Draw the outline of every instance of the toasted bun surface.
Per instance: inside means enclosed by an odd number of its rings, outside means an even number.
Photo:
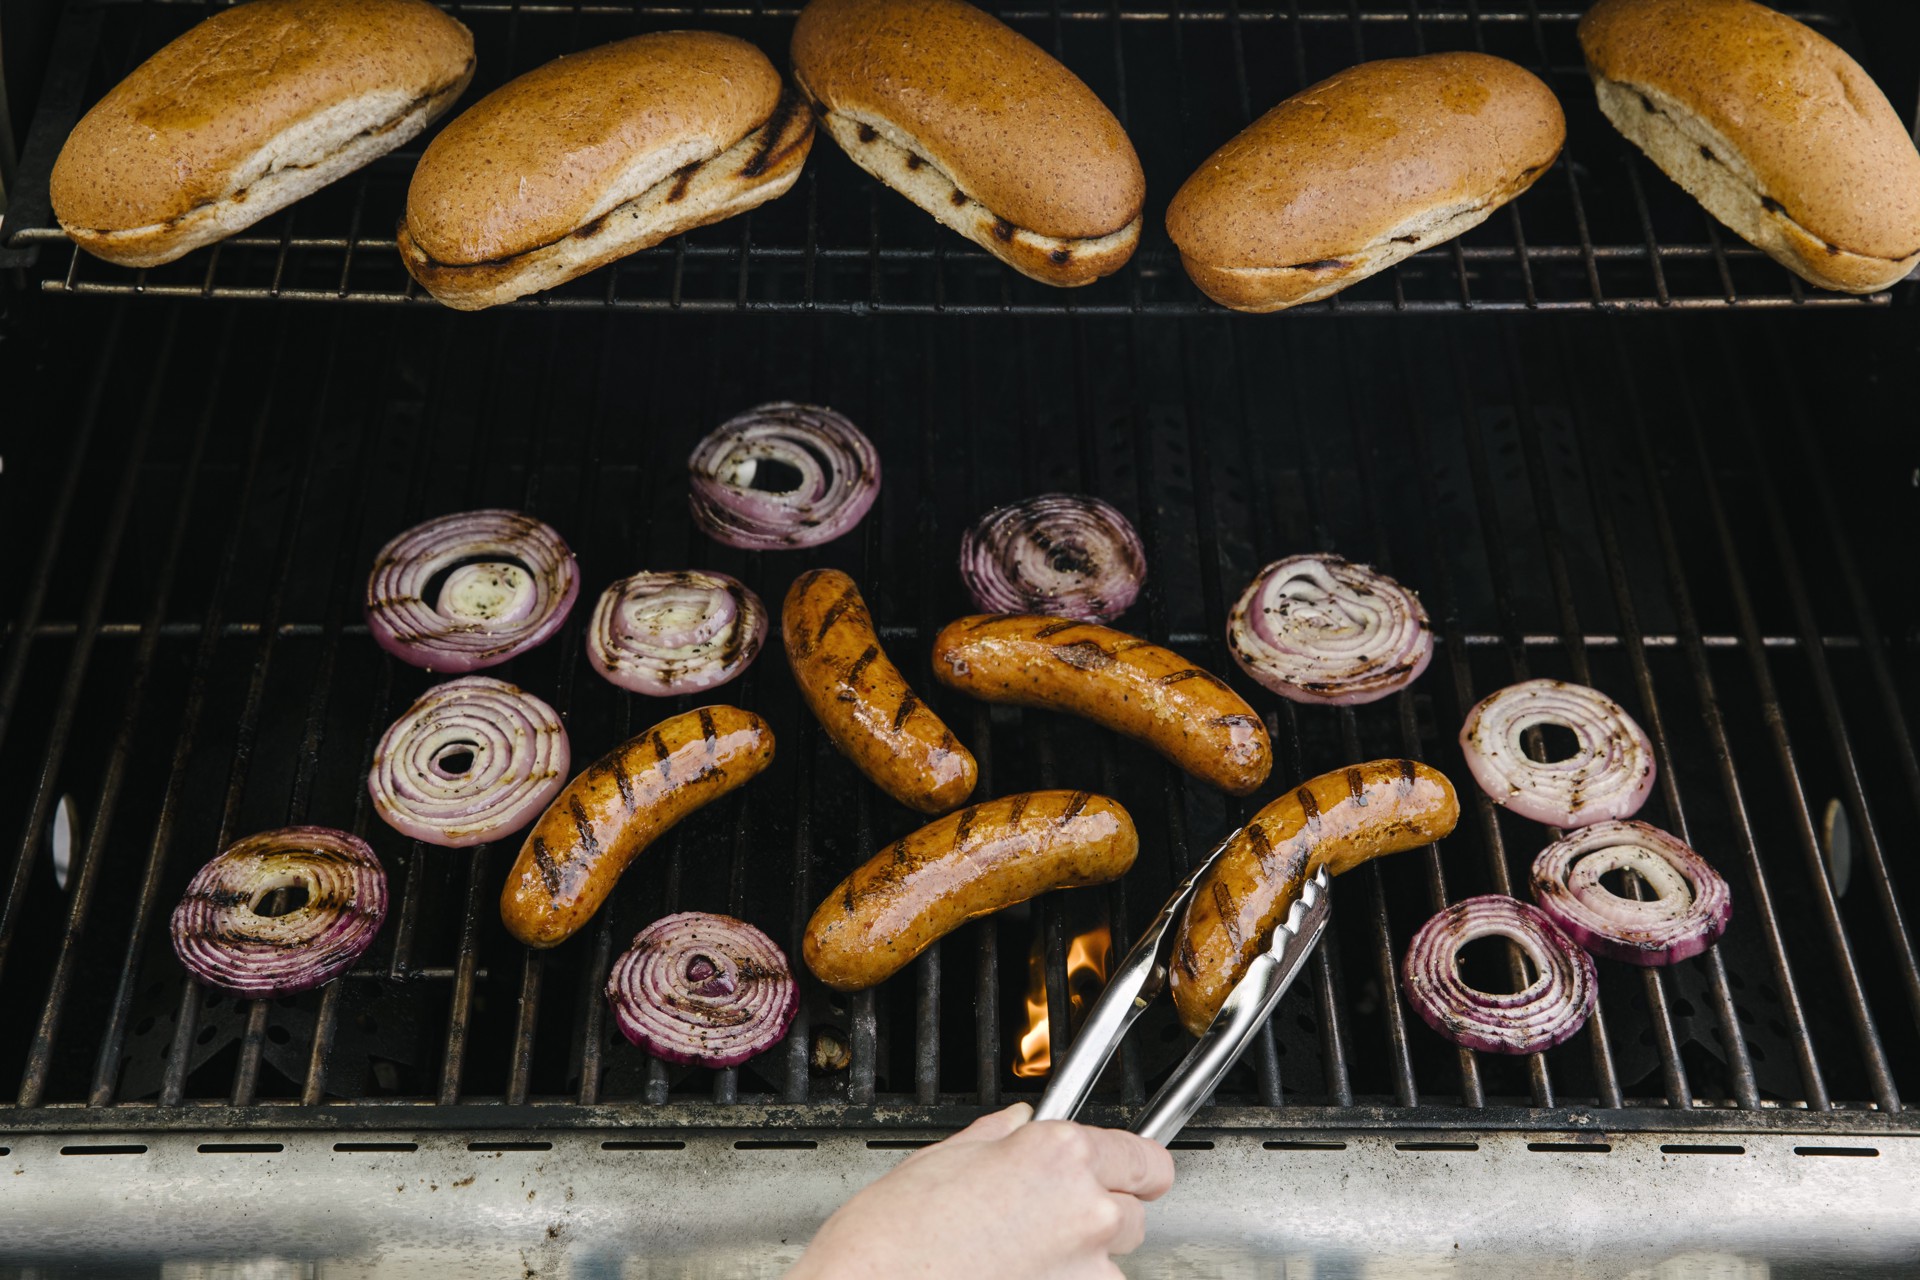
[[[781,96],[782,80],[770,61],[753,44],[718,32],[676,31],[639,36],[560,58],[513,80],[471,106],[446,126],[427,149],[413,177],[407,200],[407,230],[422,250],[444,264],[463,265],[515,255],[567,235],[689,164],[714,158],[770,118]]]
[[[1516,64],[1478,53],[1443,53],[1359,64],[1285,100],[1215,152],[1180,188],[1167,211],[1167,227],[1197,285],[1223,304],[1246,310],[1273,310],[1327,296],[1418,251],[1464,232],[1526,188],[1551,165],[1565,140],[1560,104],[1543,82]]]
[[[465,27],[423,0],[257,0],[216,14],[163,47],[97,103],[72,131],[51,173],[50,192],[56,216],[72,238],[100,256],[131,265],[156,265],[242,228],[413,138],[464,89],[473,72],[473,41]]]
[[[797,21],[791,47],[796,79],[822,115],[826,129],[856,162],[951,226],[1025,272],[1053,283],[1084,283],[1123,264],[1136,243],[1146,184],[1137,156],[1118,120],[1088,87],[1034,43],[964,0],[812,0]]]
[[[1839,47],[1805,25],[1750,0],[1603,0],[1584,16],[1578,31],[1602,107],[1609,120],[1724,224],[1814,284],[1863,293],[1888,286],[1920,262],[1920,156],[1895,109],[1865,71]]]

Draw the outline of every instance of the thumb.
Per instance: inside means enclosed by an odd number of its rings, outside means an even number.
[[[981,1117],[946,1141],[956,1144],[999,1140],[1008,1136],[1031,1121],[1032,1109],[1029,1104],[1022,1102]]]

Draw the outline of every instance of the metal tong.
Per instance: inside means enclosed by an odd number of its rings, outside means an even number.
[[[1212,1023],[1131,1125],[1132,1132],[1164,1145],[1175,1137],[1237,1061],[1287,991],[1326,928],[1331,877],[1323,866],[1308,880],[1269,944],[1230,992]],[[1226,849],[1225,841],[1188,875],[1115,971],[1036,1107],[1034,1120],[1070,1119],[1077,1114],[1131,1025],[1167,985],[1169,964],[1178,928],[1200,879]]]

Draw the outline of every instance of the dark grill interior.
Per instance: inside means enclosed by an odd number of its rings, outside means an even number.
[[[1324,312],[1884,306],[1890,295],[1861,298],[1815,291],[1716,224],[1603,121],[1574,36],[1581,5],[1439,0],[1299,0],[1244,8],[1231,2],[1200,7],[987,5],[1082,75],[1130,129],[1149,178],[1143,246],[1127,269],[1082,290],[1058,291],[1025,280],[865,177],[822,135],[795,190],[749,215],[689,234],[518,306],[690,311],[795,310],[866,313],[1211,314],[1217,309],[1188,283],[1160,217],[1175,188],[1212,150],[1280,99],[1359,60],[1468,48],[1512,58],[1543,76],[1568,112],[1569,146],[1556,168],[1480,228],[1306,310]],[[77,116],[154,49],[219,6],[200,0],[83,0],[67,16],[23,162],[7,233],[16,247],[38,246],[41,287],[62,292],[433,305],[402,270],[392,237],[420,146],[405,148],[218,246],[149,272],[108,266],[68,245],[46,208],[45,173]],[[718,28],[756,42],[782,66],[796,6],[452,3],[447,6],[475,31],[479,74],[463,103],[564,52],[650,30],[687,26]],[[1858,53],[1861,42],[1840,5],[1788,9]]]
[[[1328,945],[1219,1098],[1219,1125],[1508,1124],[1556,1130],[1599,1107],[1608,1126],[1860,1128],[1920,1089],[1920,975],[1906,921],[1915,879],[1901,852],[1920,815],[1920,783],[1906,711],[1915,694],[1910,416],[1891,412],[1874,376],[1827,380],[1800,321],[1401,320],[1329,325],[1203,320],[680,319],[505,313],[458,321],[414,311],[35,301],[0,353],[10,397],[0,507],[7,609],[0,665],[1,1081],[19,1081],[0,1128],[340,1124],[404,1123],[590,1125],[621,1103],[624,1121],[665,1124],[945,1123],[1036,1084],[1009,1075],[1031,948],[1045,956],[1055,1028],[1065,1021],[1064,944],[1091,921],[1112,920],[1121,950],[1189,863],[1251,811],[1078,721],[971,705],[940,692],[926,669],[930,631],[968,607],[952,564],[962,528],[987,506],[1053,488],[1095,491],[1127,510],[1146,538],[1152,577],[1125,624],[1227,675],[1271,721],[1278,759],[1272,789],[1358,758],[1418,754],[1467,783],[1454,737],[1467,704],[1524,673],[1587,680],[1620,699],[1661,742],[1661,784],[1643,816],[1689,838],[1731,881],[1734,925],[1718,949],[1665,973],[1602,962],[1602,1013],[1567,1046],[1520,1060],[1455,1051],[1411,1016],[1392,979],[1410,933],[1446,900],[1519,886],[1545,834],[1461,789],[1470,810],[1442,848],[1379,862],[1341,881]],[[357,601],[375,548],[424,516],[479,505],[519,506],[555,523],[581,557],[583,601],[559,639],[497,671],[565,711],[580,763],[691,701],[660,703],[614,690],[579,661],[590,594],[633,569],[703,566],[738,574],[773,604],[804,568],[839,565],[859,578],[898,662],[981,758],[981,798],[1051,784],[1112,793],[1139,819],[1143,857],[1127,879],[967,927],[878,991],[843,1001],[806,979],[803,1011],[785,1045],[733,1072],[662,1067],[611,1033],[598,992],[612,958],[642,924],[672,909],[727,910],[757,922],[789,950],[823,890],[917,818],[863,783],[810,722],[775,651],[719,696],[767,713],[781,745],[770,774],[686,823],[631,870],[597,924],[551,954],[528,953],[501,930],[495,902],[517,844],[454,852],[410,844],[369,813],[363,779],[375,737],[431,678],[384,657],[365,633]],[[191,872],[237,835],[302,820],[363,832],[389,868],[396,908],[356,975],[300,998],[241,1006],[191,985],[166,945],[165,920]],[[1412,693],[1350,712],[1296,709],[1239,678],[1220,634],[1229,602],[1261,563],[1313,547],[1380,564],[1423,592],[1443,635],[1438,657]],[[837,405],[873,436],[888,467],[878,506],[854,534],[817,552],[748,554],[706,542],[686,519],[684,459],[697,437],[744,406],[782,397]],[[1095,1102],[1137,1103],[1186,1045],[1163,1007],[1142,1024]],[[1819,322],[1853,368],[1892,379],[1914,356],[1882,312]],[[69,880],[57,884],[47,832],[63,795],[80,818]],[[851,1069],[811,1074],[807,1050],[826,1029],[847,1038]],[[1846,869],[1828,872],[1830,805],[1852,830]]]

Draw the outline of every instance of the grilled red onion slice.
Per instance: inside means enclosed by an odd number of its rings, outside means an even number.
[[[619,1027],[628,1040],[654,1056],[673,1062],[725,1067],[741,1064],[783,1038],[798,1006],[798,990],[785,955],[759,928],[728,916],[684,911],[657,921],[637,934],[631,948],[614,963],[606,992]]]
[[[1239,665],[1261,685],[1295,702],[1346,706],[1375,701],[1412,684],[1427,668],[1434,648],[1429,616],[1415,594],[1385,574],[1331,555],[1297,555],[1268,564],[1245,590],[1229,615],[1228,644]]]
[[[377,934],[387,909],[386,874],[369,845],[347,832],[314,825],[267,831],[244,838],[206,864],[195,874],[170,921],[172,944],[182,963],[203,982],[253,999],[287,995],[317,987],[350,967]],[[258,913],[275,889],[305,887],[306,901],[280,916]]]
[[[1146,574],[1145,550],[1137,531],[1119,510],[1095,496],[1047,494],[991,510],[963,535],[959,561],[961,577],[980,610],[998,613],[1036,613],[1111,624],[1135,602]]]
[[[1590,825],[1551,844],[1535,858],[1531,875],[1532,892],[1537,905],[1579,945],[1597,955],[1647,967],[1670,965],[1702,953],[1725,932],[1732,911],[1727,882],[1695,851],[1672,835],[1641,821],[1618,821]],[[1602,883],[1601,876],[1617,869],[1637,874],[1655,893],[1651,901],[1618,897]]]
[[[727,545],[756,550],[814,546],[835,539],[850,530],[872,506],[881,482],[880,460],[870,440],[842,415],[828,408],[781,402],[759,406],[728,421],[701,441],[689,459],[692,516],[711,537]],[[755,488],[756,478],[770,483]]]
[[[380,646],[401,660],[432,671],[462,673],[497,665],[547,640],[561,627],[579,592],[575,556],[553,528],[531,517],[511,510],[487,509],[437,517],[399,535],[380,551],[368,583],[365,608],[371,634]]]
[[[1566,1041],[1590,1018],[1597,996],[1597,976],[1592,959],[1576,945],[1538,908],[1500,894],[1465,899],[1430,919],[1414,936],[1403,965],[1403,986],[1410,1003],[1426,1023],[1444,1037],[1466,1048],[1513,1055],[1539,1052]],[[1487,936],[1504,936],[1519,945],[1530,962],[1535,977],[1522,991],[1492,994],[1469,986],[1458,976],[1457,955],[1468,942]]]
[[[569,740],[559,717],[546,702],[505,682],[486,676],[467,676],[429,689],[386,731],[376,749],[367,785],[377,812],[391,827],[414,839],[446,847],[464,847],[487,842],[520,828],[545,809],[564,784],[571,764]]]
[[[1646,734],[1619,704],[1592,688],[1549,679],[1536,679],[1509,686],[1482,700],[1470,712],[1459,737],[1467,763],[1477,783],[1494,801],[1523,817],[1560,828],[1575,828],[1606,820],[1628,818],[1642,807],[1654,786],[1655,766],[1652,745]],[[1570,729],[1579,743],[1575,754],[1565,760],[1538,762],[1527,756],[1523,738],[1528,729],[1545,723]]]
[[[613,583],[600,597],[588,628],[587,649],[594,668],[611,683],[639,693],[663,697],[709,689],[734,679],[750,665],[764,644],[769,618],[760,598],[733,577],[717,572],[685,571],[681,572],[643,572]]]

